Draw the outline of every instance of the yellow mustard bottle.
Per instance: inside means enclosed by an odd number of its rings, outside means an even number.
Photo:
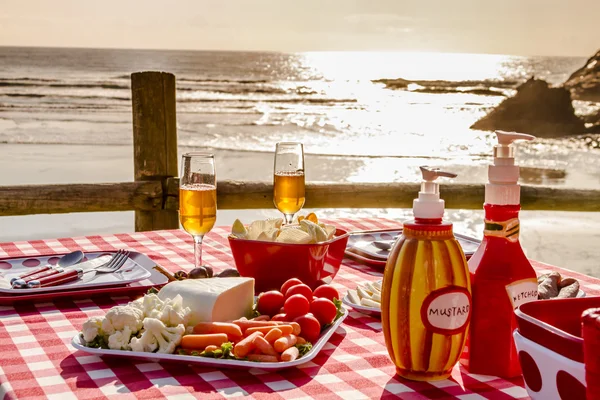
[[[418,199],[414,199],[413,210],[415,219],[404,223],[402,234],[393,246],[385,268],[382,289],[382,324],[386,346],[399,376],[410,380],[427,381],[446,379],[461,356],[467,335],[471,312],[471,292],[468,266],[462,248],[454,236],[451,223],[443,221],[444,202],[439,196],[439,185],[434,181],[439,177],[457,177],[453,174],[428,167],[421,167],[423,178]]]

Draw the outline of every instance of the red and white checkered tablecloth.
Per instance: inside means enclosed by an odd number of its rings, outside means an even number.
[[[214,399],[248,396],[260,399],[357,399],[399,397],[407,399],[444,398],[475,399],[479,398],[500,399],[525,398],[527,394],[521,379],[510,380],[470,374],[456,365],[451,379],[432,383],[406,381],[395,376],[395,369],[386,352],[380,320],[352,311],[318,356],[300,367],[273,372],[264,371],[258,368],[247,370],[200,368],[181,364],[131,361],[120,358],[100,358],[74,349],[69,342],[89,317],[102,315],[112,306],[130,301],[130,297],[105,297],[79,300],[61,299],[53,302],[0,307],[0,399],[32,399],[45,398],[65,400],[79,398],[90,400],[103,398],[120,399],[148,398],[185,399],[189,398]],[[74,250],[93,251],[127,248],[144,253],[161,265],[173,271],[193,267],[193,247],[191,238],[183,231],[176,230],[6,243],[0,244],[0,257],[62,253]],[[204,261],[216,269],[234,266],[226,237],[230,230],[224,227],[215,229],[204,238]],[[333,283],[343,293],[361,281],[378,279],[382,275],[380,270],[346,259]],[[399,227],[399,222],[381,219],[341,220],[329,221],[348,230],[381,229]],[[568,274],[579,279],[583,289],[590,295],[600,295],[600,280],[572,272]],[[538,271],[557,268],[537,263]]]

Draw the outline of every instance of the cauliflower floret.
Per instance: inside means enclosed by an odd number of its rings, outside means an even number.
[[[155,318],[159,318],[162,309],[165,303],[155,294],[146,294],[142,299],[143,311],[144,317]]]
[[[131,339],[131,349],[134,351],[166,353],[173,353],[176,347],[180,344],[182,336],[186,332],[183,323],[175,327],[168,327],[161,321],[155,318],[146,318],[143,323],[144,329],[140,338],[135,337]]]
[[[143,314],[139,309],[127,306],[115,306],[108,311],[102,323],[102,328],[106,334],[111,335],[117,331],[121,331],[126,327],[128,327],[132,333],[136,333],[142,328]]]
[[[116,350],[128,350],[131,348],[129,343],[132,333],[131,329],[126,325],[122,331],[117,331],[110,335],[108,339],[108,348]]]
[[[92,342],[99,335],[104,335],[102,328],[102,324],[105,317],[92,317],[87,321],[83,324],[82,331],[83,336],[84,340],[88,343]]]
[[[189,307],[183,308],[182,303],[183,299],[180,295],[176,295],[174,299],[166,299],[163,305],[163,307],[158,317],[166,326],[170,326],[172,327],[180,325],[180,324],[187,325],[191,311]]]

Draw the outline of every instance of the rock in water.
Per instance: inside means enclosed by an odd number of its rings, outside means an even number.
[[[556,137],[571,134],[581,134],[585,132],[584,122],[575,115],[571,101],[570,92],[564,88],[551,88],[546,81],[531,78],[517,88],[516,95],[503,101],[495,109],[471,126],[472,129],[489,130],[500,130],[521,132],[535,135],[539,137]]]
[[[600,102],[600,49],[596,54],[589,59],[583,67],[573,73],[564,84],[564,87],[570,90],[574,99],[590,101]]]

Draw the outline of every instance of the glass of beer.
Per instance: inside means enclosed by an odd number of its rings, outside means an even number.
[[[212,229],[215,223],[217,210],[216,199],[216,180],[214,156],[212,154],[192,152],[182,155],[182,170],[180,181],[179,199],[180,203],[180,221],[185,231],[192,235],[194,241],[195,267],[202,266],[202,242],[204,235]]]
[[[297,212],[301,210],[305,202],[304,152],[302,143],[290,142],[281,142],[276,145],[274,168],[274,204],[277,209],[284,214],[286,224],[291,224],[294,216]]]

